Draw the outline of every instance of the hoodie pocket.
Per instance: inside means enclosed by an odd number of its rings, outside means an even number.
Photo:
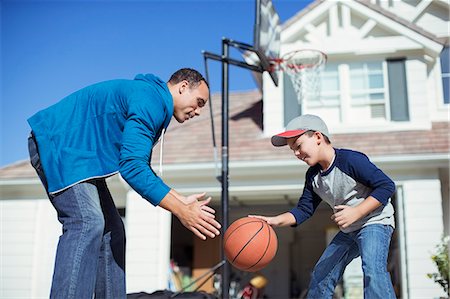
[[[63,172],[70,180],[77,179],[77,180],[87,178],[92,176],[101,175],[102,171],[98,156],[96,151],[92,151],[82,150],[75,148],[70,147],[62,148],[61,164]]]

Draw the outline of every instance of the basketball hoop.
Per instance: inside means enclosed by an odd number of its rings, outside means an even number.
[[[273,59],[274,64],[273,65],[275,70],[284,71],[290,77],[296,93],[300,105],[303,101],[311,101],[318,100],[320,96],[320,73],[326,63],[327,57],[324,53],[318,50],[308,49],[303,50],[298,50],[290,52],[284,55],[279,59]]]

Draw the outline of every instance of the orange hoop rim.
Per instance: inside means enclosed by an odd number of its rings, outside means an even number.
[[[274,58],[270,59],[271,65],[271,71],[286,71],[286,67],[292,70],[300,70],[317,68],[326,63],[327,59],[327,55],[323,52],[319,50],[315,49],[299,49],[301,50],[296,50],[285,53],[284,55],[278,58]],[[287,63],[295,54],[300,53],[307,53],[306,52],[317,53],[317,62],[313,63],[297,63],[293,62],[291,63]]]

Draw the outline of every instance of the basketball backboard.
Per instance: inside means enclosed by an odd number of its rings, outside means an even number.
[[[272,70],[270,60],[272,59],[279,58],[280,50],[280,36],[281,30],[280,19],[275,9],[271,0],[255,0],[256,4],[256,8],[254,30],[254,47],[260,63],[264,70],[268,71],[275,85],[278,85],[278,77],[276,71]]]

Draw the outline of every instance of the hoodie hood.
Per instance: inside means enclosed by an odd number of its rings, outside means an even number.
[[[174,109],[173,98],[168,88],[167,83],[158,77],[152,74],[138,74],[135,78],[135,80],[147,82],[150,86],[156,89],[160,94],[164,100],[169,117],[167,117],[164,123],[164,128],[163,128],[158,142],[160,142],[160,148],[159,167],[158,174],[161,178],[163,175],[163,156],[164,138],[166,130],[170,122],[173,115]]]
[[[167,128],[170,122],[171,118],[173,114],[174,107],[173,100],[172,96],[168,88],[167,83],[158,77],[152,74],[138,74],[134,79],[134,80],[143,81],[147,83],[152,87],[156,89],[161,95],[164,101],[167,111],[170,116],[165,122],[164,124],[164,128]]]

